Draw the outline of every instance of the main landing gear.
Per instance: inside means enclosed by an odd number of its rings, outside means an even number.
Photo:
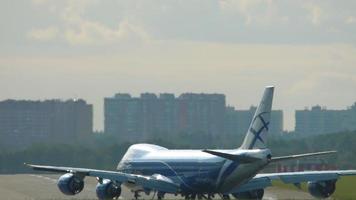
[[[153,195],[152,200],[155,199],[156,195],[157,196],[157,200],[163,200],[164,198],[165,193],[161,192],[155,192]],[[134,194],[134,199],[132,200],[138,200],[141,196],[139,191],[135,191]],[[149,195],[149,191],[148,193],[145,194]]]
[[[197,200],[195,199],[202,200],[212,200],[214,198],[214,194],[186,194],[185,196],[184,194],[185,200]]]
[[[209,194],[203,194],[192,193],[188,194],[181,194],[184,199],[187,200],[210,200],[214,199],[216,194],[211,193]],[[151,200],[157,199],[158,200],[163,200],[165,195],[165,193],[161,192],[155,192],[152,197]],[[223,200],[230,200],[230,195],[218,194],[221,198]],[[134,199],[132,200],[138,200],[141,196],[139,192],[137,191],[135,192],[134,193]],[[145,193],[148,195],[149,195],[149,193]]]
[[[230,196],[228,195],[226,195],[222,194],[221,197],[223,200],[230,200]]]
[[[137,199],[141,196],[140,195],[138,191],[135,191],[134,194],[134,200],[139,200]]]

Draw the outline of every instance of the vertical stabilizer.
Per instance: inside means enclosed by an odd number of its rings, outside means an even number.
[[[272,104],[274,88],[273,86],[270,86],[266,87],[262,98],[260,103],[255,113],[248,130],[243,142],[243,143],[240,148],[243,149],[251,149],[266,148],[266,144],[267,134],[269,128],[270,120],[270,116]]]

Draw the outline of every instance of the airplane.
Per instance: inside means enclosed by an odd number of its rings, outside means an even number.
[[[356,175],[356,170],[315,171],[275,173],[258,173],[271,163],[292,159],[298,159],[306,157],[317,156],[335,153],[335,151],[329,151],[277,157],[273,157],[271,151],[266,145],[274,90],[274,86],[267,86],[264,91],[260,104],[256,110],[242,144],[239,148],[224,150],[220,149],[214,150],[205,149],[201,150],[172,150],[152,144],[135,144],[130,146],[117,167],[117,171],[107,171],[94,169],[24,164],[35,170],[64,173],[58,180],[57,185],[60,191],[67,195],[75,195],[82,191],[84,186],[84,178],[88,176],[97,178],[96,192],[98,199],[119,199],[122,186],[129,188],[133,192],[135,200],[139,198],[142,192],[148,194],[152,191],[157,199],[163,199],[165,194],[181,195],[185,199],[211,199],[220,196],[221,199],[229,199],[233,197],[239,199],[263,199],[265,188],[271,186],[273,180],[279,180],[284,183],[299,186],[303,182],[307,182],[308,190],[311,195],[317,198],[326,198],[332,195],[336,188],[336,181],[342,176],[349,176]]]

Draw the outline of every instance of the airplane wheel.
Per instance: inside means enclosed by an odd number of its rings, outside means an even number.
[[[198,194],[198,196],[197,194],[198,200],[202,200],[203,199],[203,195],[202,194]]]
[[[185,200],[189,200],[190,199],[190,195],[189,194],[185,194],[184,198]]]
[[[185,200],[195,200],[197,196],[196,194],[189,194],[185,195]]]
[[[157,198],[158,200],[162,200],[164,197],[164,193],[162,192],[158,192],[157,194]]]
[[[208,194],[207,200],[212,200],[214,198],[214,194]]]
[[[222,195],[222,199],[225,200],[230,200],[230,196],[228,195]]]

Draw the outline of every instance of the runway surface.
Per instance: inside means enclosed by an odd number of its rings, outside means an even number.
[[[97,199],[95,192],[96,180],[90,176],[85,179],[85,186],[83,191],[79,194],[75,196],[66,196],[61,193],[58,189],[56,185],[57,180],[60,175],[52,175],[44,174],[40,175],[36,174],[20,174],[18,175],[0,175],[0,199],[9,200],[43,200],[47,199],[58,200],[65,200],[69,199],[74,200],[79,200]],[[264,199],[268,200],[281,199],[315,199],[307,193],[300,191],[282,189],[274,187],[269,187],[271,188],[266,189]],[[122,195],[121,195],[120,199],[132,199],[133,197],[132,193],[127,189],[123,187]],[[179,195],[176,197],[172,195],[165,198],[166,199],[181,199]],[[148,196],[143,196],[144,199],[152,199],[152,195]]]

